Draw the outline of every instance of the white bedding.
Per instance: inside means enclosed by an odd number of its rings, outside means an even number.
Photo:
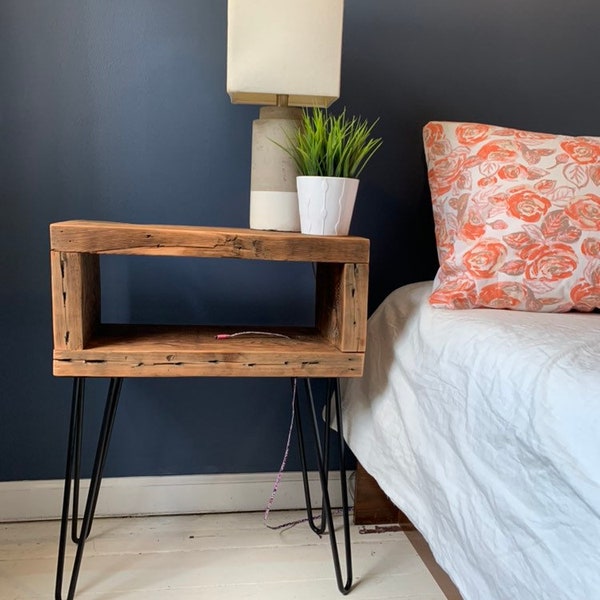
[[[600,600],[600,314],[545,314],[483,309],[458,311],[431,308],[427,303],[431,281],[404,286],[390,295],[369,320],[365,376],[344,382],[344,435],[357,458],[428,541],[435,556],[467,600]]]

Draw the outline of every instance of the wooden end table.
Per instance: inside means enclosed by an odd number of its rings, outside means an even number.
[[[70,504],[72,499],[72,540],[77,546],[67,598],[73,600],[85,544],[90,533],[123,379],[129,377],[277,377],[304,378],[311,413],[325,517],[318,528],[313,521],[305,455],[304,439],[298,407],[298,393],[293,396],[309,524],[316,534],[329,533],[338,587],[344,595],[352,588],[352,570],[339,378],[362,376],[366,338],[369,240],[357,237],[311,236],[295,233],[226,228],[134,224],[88,221],[69,221],[50,224],[53,325],[53,375],[74,378],[59,546],[55,598],[61,600]],[[315,323],[313,327],[236,327],[106,324],[100,319],[100,255],[127,255],[229,258],[316,263]],[[85,509],[77,532],[82,428],[85,381],[89,377],[110,378],[110,382]],[[342,577],[327,487],[331,411],[329,397],[335,397],[335,425],[338,431],[347,579]],[[319,432],[310,378],[329,378],[323,446]],[[251,335],[227,336],[241,331],[252,331]]]

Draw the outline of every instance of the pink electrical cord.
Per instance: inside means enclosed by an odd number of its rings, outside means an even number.
[[[274,530],[293,526],[309,519],[305,519],[292,522],[277,526],[272,526],[267,523],[270,511],[274,502],[283,474],[287,461],[289,453],[291,438],[295,416],[295,399],[297,391],[297,378],[293,378],[291,413],[291,418],[284,455],[279,471],[276,477],[273,489],[265,510],[264,517],[264,522],[267,527]]]
[[[265,526],[272,530],[275,530],[291,528],[299,524],[309,521],[308,517],[288,522],[275,526],[269,525],[267,521],[275,499],[285,468],[289,454],[291,438],[295,416],[295,405],[294,401],[297,391],[297,378],[293,378],[292,401],[292,407],[290,424],[283,459],[278,473],[275,480],[273,490],[267,504],[264,514],[264,522]],[[313,520],[323,519],[322,514],[313,516]],[[331,514],[336,515],[341,514],[342,510],[333,510]]]
[[[273,489],[264,512],[264,525],[270,529],[275,530],[293,527],[297,525],[309,521],[308,517],[301,519],[274,526],[269,525],[267,521],[275,499],[288,459],[295,416],[295,399],[297,391],[297,378],[293,378],[292,402],[291,419],[283,459],[278,473],[275,480]],[[242,331],[229,334],[216,334],[214,339],[223,340],[248,335],[260,335],[272,337],[278,337],[290,339],[290,336],[278,333],[265,331]],[[316,516],[313,516],[313,520],[322,519],[322,513]],[[339,509],[331,513],[334,514],[340,514]]]
[[[229,334],[224,333],[215,335],[215,339],[220,340],[228,339],[248,335],[260,335],[270,337],[278,337],[288,339],[290,339],[290,336],[283,334],[273,332],[263,331],[242,331]]]

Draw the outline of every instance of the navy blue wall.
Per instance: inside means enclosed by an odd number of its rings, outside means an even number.
[[[0,224],[0,481],[62,477],[70,382],[51,377],[51,324],[48,257],[48,223],[75,218],[154,223],[247,226],[251,122],[258,108],[231,105],[225,92],[226,56],[226,0],[2,0],[0,7],[0,186],[3,214]],[[368,118],[381,117],[378,133],[385,137],[384,147],[364,173],[351,232],[372,239],[371,310],[396,286],[433,276],[436,263],[420,128],[430,119],[478,121],[558,133],[600,135],[600,79],[598,75],[600,4],[595,0],[424,0],[408,3],[391,0],[346,0],[341,105]],[[279,467],[289,419],[289,382],[282,380],[141,380],[126,381],[107,471],[110,476],[162,474],[273,471]],[[303,323],[311,320],[313,286],[310,266],[224,261],[109,259],[104,261],[105,316],[108,320],[283,323]],[[105,382],[90,382],[90,418],[97,414]],[[299,468],[294,457],[289,468]]]

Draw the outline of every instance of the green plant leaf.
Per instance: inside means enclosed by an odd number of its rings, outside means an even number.
[[[273,141],[292,157],[301,175],[313,175],[357,178],[383,142],[381,138],[373,137],[373,130],[379,119],[370,124],[364,119],[357,117],[348,117],[345,107],[338,116],[329,114],[325,109],[316,108],[303,110],[300,126],[294,135],[288,136],[287,146]]]

